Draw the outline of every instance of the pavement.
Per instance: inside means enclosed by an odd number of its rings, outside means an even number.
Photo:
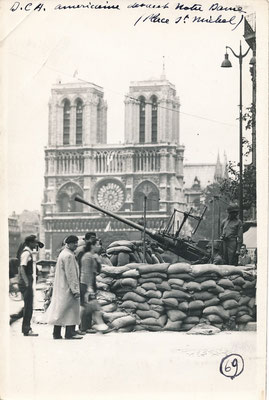
[[[0,398],[11,400],[73,399],[78,400],[145,399],[149,400],[166,399],[194,400],[209,399],[236,399],[253,400],[262,398],[256,392],[257,382],[256,332],[224,332],[214,335],[191,335],[181,332],[147,332],[95,334],[88,334],[81,340],[52,340],[52,326],[33,323],[32,327],[35,332],[39,333],[39,337],[24,337],[21,333],[21,320],[10,326],[9,343],[9,383],[6,395]],[[244,371],[233,379],[220,373],[220,365],[223,358],[234,353],[241,355],[244,361]],[[13,312],[21,306],[20,302],[12,302]],[[36,312],[35,321],[40,316]],[[232,368],[239,368],[236,363]]]

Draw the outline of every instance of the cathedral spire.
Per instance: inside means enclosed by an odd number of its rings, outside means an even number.
[[[161,80],[166,80],[165,65],[165,56],[163,56],[163,67],[161,76]]]
[[[220,161],[219,151],[218,150],[217,160],[216,164],[214,177],[215,181],[219,181],[222,177],[223,179],[223,174],[222,165]]]

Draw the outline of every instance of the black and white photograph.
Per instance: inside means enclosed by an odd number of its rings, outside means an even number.
[[[266,369],[268,222],[268,2],[264,0],[180,2],[172,0],[61,0],[25,1],[1,0],[0,4],[1,80],[1,203],[2,207],[1,280],[1,350],[3,366],[0,376],[0,398],[4,400],[66,400],[159,399],[206,400],[225,399],[262,400],[266,398]]]

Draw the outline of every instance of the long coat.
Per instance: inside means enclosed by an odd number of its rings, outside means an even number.
[[[66,247],[62,251],[59,256],[57,261],[53,289],[52,299],[50,305],[46,311],[45,320],[48,324],[64,326],[73,325],[78,325],[80,322],[80,299],[73,296],[80,293],[79,282],[79,268],[74,253]]]

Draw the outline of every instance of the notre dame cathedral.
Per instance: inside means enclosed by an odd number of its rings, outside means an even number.
[[[164,71],[160,79],[131,82],[128,93],[125,97],[125,121],[124,144],[107,144],[107,105],[102,88],[94,84],[79,81],[65,84],[59,82],[52,87],[49,105],[49,124],[48,145],[45,149],[45,179],[44,198],[42,206],[42,229],[41,236],[44,241],[47,255],[54,257],[64,238],[69,234],[83,235],[88,231],[94,231],[99,235],[105,232],[113,232],[113,238],[124,238],[136,239],[141,237],[140,233],[119,222],[75,201],[74,198],[77,194],[85,199],[135,222],[141,222],[145,194],[147,198],[147,227],[155,229],[166,223],[174,208],[184,210],[186,205],[183,187],[183,165],[184,147],[180,145],[180,131],[179,127],[180,103],[174,85],[167,80]],[[197,177],[192,179],[197,187]]]

